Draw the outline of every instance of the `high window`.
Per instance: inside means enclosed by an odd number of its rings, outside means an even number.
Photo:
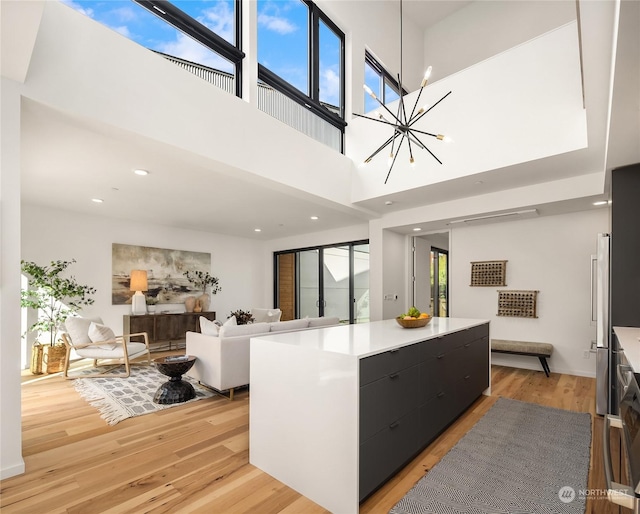
[[[398,80],[394,78],[369,52],[365,52],[365,84],[372,90],[382,103],[387,104],[399,99],[399,90]],[[366,113],[377,109],[380,104],[368,95],[364,95],[364,112]]]
[[[259,108],[341,151],[344,128],[344,33],[310,0],[258,0],[258,76],[262,85],[272,89],[277,95],[277,101],[266,91],[260,92]]]
[[[240,48],[241,0],[214,0],[210,1],[174,0],[170,2],[165,0],[74,0],[65,2],[70,6],[136,42],[162,55],[176,64],[233,94],[241,96],[241,65],[244,55]]]

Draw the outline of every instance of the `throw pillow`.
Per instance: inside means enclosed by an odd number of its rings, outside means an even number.
[[[251,310],[251,313],[254,318],[254,322],[279,322],[282,314],[282,312],[280,309],[268,309],[256,308]]]
[[[212,336],[218,336],[219,328],[215,321],[212,321],[202,316],[199,319],[201,332],[202,334]]]
[[[224,322],[222,326],[225,327],[232,326],[236,326],[237,324],[237,320],[235,316],[231,316]]]
[[[104,322],[99,318],[91,319],[74,316],[68,318],[64,323],[64,331],[70,336],[73,345],[83,346],[91,343],[92,341],[88,334],[91,323],[94,322],[101,324]]]
[[[90,339],[92,343],[103,342],[107,343],[116,339],[115,333],[108,327],[102,324],[91,322],[89,327],[88,334]],[[109,350],[115,349],[117,345],[115,343],[106,344],[97,346],[102,349]]]

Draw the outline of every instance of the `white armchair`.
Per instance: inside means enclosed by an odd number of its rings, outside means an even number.
[[[112,330],[104,325],[100,319],[94,320],[78,317],[70,317],[65,322],[65,331],[61,334],[66,347],[66,355],[63,374],[66,379],[99,377],[104,375],[106,371],[90,374],[69,376],[68,373],[72,349],[81,358],[93,359],[95,368],[98,364],[98,360],[114,360],[119,361],[109,367],[125,365],[125,372],[115,375],[110,373],[109,377],[129,377],[131,361],[146,354],[148,366],[151,362],[149,347],[148,333],[145,332],[116,336]],[[134,336],[142,336],[145,342],[137,342],[129,340]]]

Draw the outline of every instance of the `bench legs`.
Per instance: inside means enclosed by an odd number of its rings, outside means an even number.
[[[547,377],[549,377],[550,371],[550,369],[545,356],[539,356],[539,359],[543,369]]]

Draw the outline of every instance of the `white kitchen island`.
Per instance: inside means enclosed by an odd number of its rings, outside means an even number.
[[[488,320],[434,318],[426,328],[404,329],[392,320],[353,325],[346,325],[251,338],[250,455],[251,463],[335,514],[358,513],[360,501],[378,487],[423,448],[467,408],[490,385]]]

